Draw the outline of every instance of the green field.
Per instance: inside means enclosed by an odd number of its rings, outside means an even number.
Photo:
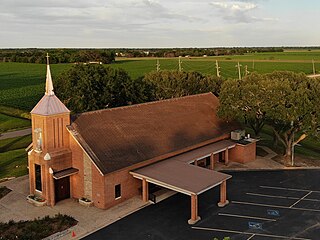
[[[27,166],[27,153],[25,149],[31,142],[31,134],[26,136],[12,138],[8,139],[0,140],[0,179],[7,177],[16,177],[24,175],[28,173]]]
[[[43,95],[44,91],[45,83],[46,69],[45,65],[41,64],[13,63],[0,63],[0,105],[3,105],[27,110],[31,110],[32,108]],[[53,78],[59,75],[63,70],[67,69],[71,65],[62,64],[57,65],[52,65],[51,68]]]
[[[320,69],[320,51],[312,50],[314,51],[294,51],[279,53],[260,53],[236,56],[222,56],[216,57],[190,58],[182,57],[182,68],[186,71],[198,71],[207,74],[216,74],[215,61],[218,59],[222,78],[238,78],[238,72],[235,66],[240,60],[242,75],[244,75],[244,69],[246,64],[249,72],[255,71],[261,73],[265,73],[272,72],[276,70],[285,70],[310,74],[312,73],[312,59],[315,60],[316,69]],[[13,63],[0,63],[0,105],[8,106],[25,110],[30,111],[43,95],[44,91],[46,69],[45,65],[41,64]],[[132,78],[136,78],[144,75],[144,74],[156,69],[157,58],[139,58],[127,59],[121,58],[109,66],[116,68],[122,68],[128,72]],[[178,58],[161,58],[159,60],[161,69],[178,69]],[[51,69],[53,80],[63,71],[71,67],[73,64],[52,64]]]
[[[31,124],[30,120],[26,119],[9,116],[5,114],[0,113],[0,133],[3,132],[5,132],[9,130],[15,130],[25,128],[30,126]]]

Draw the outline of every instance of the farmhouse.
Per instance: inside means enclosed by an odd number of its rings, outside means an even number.
[[[211,93],[190,96],[111,109],[107,109],[83,113],[71,118],[70,112],[54,93],[49,63],[47,69],[45,94],[31,112],[32,120],[32,147],[28,154],[30,186],[30,194],[38,195],[46,200],[47,205],[54,206],[57,202],[67,198],[88,199],[98,208],[106,209],[116,205],[134,196],[141,195],[143,201],[148,201],[151,189],[156,186],[173,190],[190,196],[191,202],[191,224],[200,219],[198,215],[198,195],[216,186],[220,186],[220,198],[219,207],[227,204],[227,181],[231,176],[213,170],[216,162],[240,161],[241,162],[255,160],[256,150],[255,141],[244,145],[230,139],[230,133],[239,127],[235,124],[225,122],[218,118],[216,113],[219,102],[217,98]]]

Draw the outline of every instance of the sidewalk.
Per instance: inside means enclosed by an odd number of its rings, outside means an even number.
[[[52,239],[78,239],[88,234],[114,222],[148,205],[143,202],[139,197],[132,198],[108,210],[104,210],[93,207],[86,207],[82,206],[76,201],[72,199],[67,199],[57,203],[56,207],[43,206],[45,207],[35,207],[26,201],[26,197],[29,193],[28,176],[25,176],[1,183],[0,186],[4,186],[4,185],[12,190],[11,192],[0,200],[0,218],[2,222],[7,222],[12,219],[16,221],[23,220],[31,220],[35,218],[47,216],[45,215],[53,216],[58,213],[70,215],[78,221],[78,224],[64,233],[66,235],[55,238],[49,238]],[[75,237],[71,236],[74,231]]]
[[[17,137],[22,136],[28,135],[32,133],[32,129],[30,128],[26,128],[28,129],[25,129],[9,132],[2,133],[0,136],[0,140],[5,139]]]

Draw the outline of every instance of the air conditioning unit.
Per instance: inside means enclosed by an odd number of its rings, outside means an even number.
[[[245,130],[234,130],[236,131],[232,131],[231,134],[231,139],[237,141],[243,138],[245,138]]]

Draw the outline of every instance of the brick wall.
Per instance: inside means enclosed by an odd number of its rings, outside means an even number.
[[[256,142],[255,142],[245,145],[238,144],[234,147],[236,148],[229,149],[229,161],[232,161],[242,163],[250,162],[255,160],[256,158]]]

